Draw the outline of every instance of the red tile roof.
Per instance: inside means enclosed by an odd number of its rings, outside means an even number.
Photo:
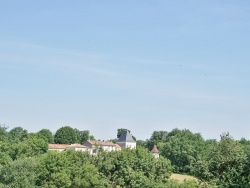
[[[112,143],[113,142],[104,141],[100,141],[88,140],[87,143],[88,141],[91,145],[95,145],[108,146],[112,146],[116,147],[116,144]]]
[[[115,147],[118,148],[116,149],[121,148],[121,146],[117,144],[115,144]]]
[[[151,151],[153,153],[159,153],[158,149],[157,148],[155,144],[153,148]]]
[[[72,144],[67,146],[67,148],[87,148],[89,147],[79,144],[75,143],[77,144]]]
[[[48,144],[48,149],[67,149],[65,148],[69,145],[67,144]]]

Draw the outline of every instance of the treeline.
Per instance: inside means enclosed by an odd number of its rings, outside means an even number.
[[[174,188],[217,187],[234,187],[245,188],[250,187],[250,141],[246,139],[235,140],[227,133],[221,135],[220,141],[214,140],[206,140],[199,134],[186,130],[173,129],[171,132],[163,131],[154,131],[149,139],[145,140],[137,140],[137,150],[124,149],[120,152],[101,152],[96,156],[92,156],[85,152],[48,152],[48,143],[59,143],[64,144],[79,143],[83,144],[86,140],[95,138],[86,130],[81,131],[67,126],[59,129],[53,135],[49,129],[43,129],[35,133],[30,133],[21,127],[17,127],[8,131],[7,127],[0,125],[0,188],[37,187],[53,188],[62,187],[74,188],[87,187],[105,187],[116,188],[120,187],[129,188],[139,187],[152,188],[161,188],[170,187]],[[177,173],[193,175],[199,179],[199,182],[191,181],[186,181],[182,183],[170,179],[170,176],[173,172]],[[150,151],[154,145],[157,145],[161,157],[157,160],[151,155]],[[122,129],[117,129],[117,137],[119,137]],[[113,138],[112,141],[115,142],[117,138]]]
[[[140,141],[140,144],[149,149],[155,144],[156,144],[162,156],[170,160],[173,167],[173,172],[192,175],[198,178],[202,181],[210,184],[210,186],[225,188],[250,188],[250,141],[244,138],[240,140],[234,140],[227,132],[220,135],[221,139],[218,141],[214,139],[204,140],[200,133],[193,133],[188,130],[173,129],[171,132],[161,131],[154,131],[150,139],[146,141]]]

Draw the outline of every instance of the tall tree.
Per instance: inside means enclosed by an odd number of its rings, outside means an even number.
[[[206,181],[214,183],[219,187],[226,187],[231,188],[238,187],[242,188],[249,187],[249,172],[245,174],[245,170],[249,163],[247,157],[241,144],[229,137],[224,137],[220,142],[210,146],[210,147],[204,156],[194,164],[193,173],[199,178]]]
[[[117,131],[117,138],[119,139],[123,132],[124,131],[128,129],[123,128],[119,128]],[[129,132],[131,131],[129,130],[128,130]]]
[[[54,138],[55,143],[60,144],[72,144],[77,142],[77,135],[75,130],[69,126],[65,126],[60,128],[56,131]]]
[[[0,124],[0,141],[3,141],[7,140],[8,136],[8,132],[7,131],[8,127],[7,127],[3,124],[4,125]]]
[[[19,159],[11,162],[5,165],[1,168],[0,169],[0,188],[2,182],[3,187],[14,188],[18,187],[21,188],[32,188],[36,187],[35,184],[36,177],[38,172],[37,167],[37,160],[33,158],[28,158],[24,159]]]
[[[27,130],[22,128],[23,127],[16,127],[14,128],[9,131],[9,139],[12,140],[23,140],[23,139],[28,137],[28,132]]]
[[[39,137],[40,136],[41,136],[47,139],[48,143],[54,143],[54,137],[52,133],[49,129],[43,129],[41,130],[37,133]]]
[[[166,140],[168,136],[168,132],[166,131],[154,131],[151,136],[150,139],[146,141],[146,147],[150,150],[152,149],[154,145],[156,145],[160,142],[166,142]]]
[[[158,183],[166,183],[171,173],[172,168],[169,160],[162,157],[156,160],[151,153],[144,148],[140,146],[133,150],[129,149],[124,149],[119,152],[100,152],[97,156],[92,158],[92,163],[96,165],[99,169],[99,173],[102,174],[112,183],[113,187],[139,187],[156,188],[160,187],[152,185],[157,182]]]
[[[83,142],[86,142],[89,138],[90,140],[90,135],[88,130],[80,131],[77,129],[75,129],[75,131],[77,135],[77,137],[78,143],[83,144],[85,143]]]
[[[162,156],[163,156],[171,160],[172,165],[173,164],[175,173],[176,172],[185,173],[190,173],[191,167],[192,162],[194,161],[201,155],[204,148],[205,142],[201,135],[196,133],[192,133],[192,132],[186,129],[182,130],[176,129],[174,129],[170,132],[169,132],[167,137],[164,142],[159,142],[157,145]]]
[[[47,155],[41,156],[41,162],[38,168],[39,171],[37,185],[43,187],[54,187],[75,188],[79,187],[90,188],[96,188],[107,187],[103,185],[107,182],[103,176],[101,176],[96,167],[92,163],[91,165],[89,161],[90,155],[86,152],[81,152],[68,151],[60,153],[54,152],[49,152]]]
[[[17,159],[21,157],[27,157],[38,156],[47,152],[48,150],[48,142],[46,141],[42,138],[40,138],[36,135],[29,135],[28,138],[25,139],[21,142],[16,143],[11,145],[11,150],[10,154],[13,160]]]
[[[131,131],[127,129],[123,128],[119,128],[117,131],[117,138],[119,139],[123,132],[127,130],[128,130],[129,133],[131,133]],[[135,138],[132,134],[132,138],[136,141],[136,136]]]

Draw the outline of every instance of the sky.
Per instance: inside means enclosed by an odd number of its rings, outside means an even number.
[[[50,129],[53,133],[62,126],[69,126],[82,130],[88,130],[98,139],[107,139],[116,138],[117,128],[128,128],[137,139],[148,139],[154,131],[170,131],[174,128],[185,129],[201,133],[205,139],[214,138],[218,139],[223,132],[228,132],[236,139],[245,138],[250,139],[250,52],[250,1],[219,1],[215,0],[193,1],[140,0],[117,1],[113,0],[105,1],[96,1],[34,0],[12,1],[0,1],[0,124],[5,124],[9,129],[20,126],[31,132],[36,132],[44,128]]]

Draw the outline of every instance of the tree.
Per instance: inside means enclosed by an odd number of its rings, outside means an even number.
[[[14,187],[27,188],[34,188],[35,186],[36,177],[38,172],[37,169],[37,160],[33,158],[28,158],[24,159],[19,159],[8,163],[0,168],[0,187],[2,182],[3,187],[16,188]]]
[[[37,186],[46,187],[52,187],[73,188],[80,187],[91,188],[95,188],[104,187],[104,185],[108,183],[99,173],[97,168],[92,164],[90,164],[90,157],[88,153],[84,152],[67,151],[62,153],[54,152],[50,152],[46,155],[40,157],[40,164],[38,167],[39,172],[38,177]]]
[[[229,132],[223,132],[220,136],[222,141],[224,139],[231,138],[232,140],[231,134],[230,136]]]
[[[145,148],[146,146],[146,141],[142,140],[137,140],[136,143],[137,146],[140,146]]]
[[[90,135],[89,138],[91,140],[96,140],[94,136],[92,135]]]
[[[249,173],[246,174],[244,170],[248,163],[247,157],[243,149],[241,144],[229,137],[224,137],[220,142],[211,146],[206,153],[202,159],[198,160],[194,164],[193,172],[197,177],[201,179],[215,184],[220,187],[225,187],[232,188],[237,187],[241,188],[245,187],[249,187],[249,177]]]
[[[7,127],[3,124],[2,126],[0,123],[0,141],[4,141],[7,140],[8,136],[8,132],[7,131],[8,127]]]
[[[4,165],[12,161],[12,158],[8,155],[9,154],[1,151],[0,151],[0,165]]]
[[[28,134],[28,131],[24,129],[21,127],[16,127],[12,129],[9,131],[9,139],[12,140],[24,140],[22,139],[27,138]]]
[[[10,155],[12,158],[14,160],[19,158],[28,157],[38,156],[47,152],[48,150],[48,142],[41,138],[40,138],[36,135],[32,135],[25,139],[21,142],[15,143],[13,143],[10,149]]]
[[[119,139],[123,132],[127,130],[128,129],[123,128],[119,128],[117,131],[117,138]],[[131,131],[129,130],[128,130],[129,132]]]
[[[54,143],[54,137],[51,131],[47,129],[43,129],[41,130],[37,133],[39,137],[40,136],[43,137],[47,139],[48,143]]]
[[[55,143],[58,144],[72,144],[77,142],[77,136],[76,131],[72,128],[68,126],[63,126],[65,127],[62,127],[56,131],[54,138]]]
[[[123,128],[119,128],[117,131],[117,138],[119,139],[123,132],[127,130],[128,130],[129,134],[131,131],[130,130]],[[135,138],[132,134],[132,138],[136,141],[136,136]]]
[[[92,164],[95,164],[99,170],[99,173],[108,179],[111,183],[113,187],[149,187],[147,188],[156,187],[160,187],[152,184],[166,183],[171,173],[172,169],[171,165],[169,160],[162,157],[156,160],[150,152],[139,146],[135,150],[128,149],[124,149],[118,152],[112,151],[114,152],[99,152],[98,155],[92,158]]]
[[[169,132],[165,142],[160,142],[157,144],[158,148],[161,153],[161,155],[171,160],[172,165],[173,164],[175,173],[176,172],[183,173],[190,173],[192,167],[191,163],[200,157],[198,156],[202,155],[202,153],[204,149],[205,142],[201,135],[200,134],[192,133],[191,131],[184,129],[185,130],[174,129],[170,132]]]
[[[151,136],[150,139],[146,141],[146,147],[150,150],[152,149],[154,145],[156,145],[160,142],[166,142],[166,140],[168,136],[168,132],[166,131],[154,131]]]
[[[77,135],[77,137],[78,143],[83,144],[88,140],[90,139],[89,131],[88,130],[82,131],[77,130],[79,129],[75,129],[75,131]]]

